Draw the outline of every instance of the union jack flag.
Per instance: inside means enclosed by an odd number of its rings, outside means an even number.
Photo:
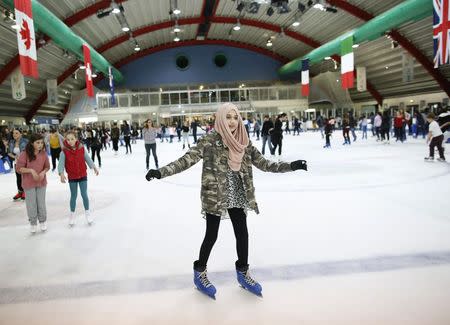
[[[436,68],[440,65],[448,64],[450,61],[449,59],[450,55],[450,9],[449,0],[433,0],[434,11],[433,28],[434,50],[434,67]]]

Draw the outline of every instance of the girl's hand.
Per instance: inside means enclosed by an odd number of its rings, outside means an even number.
[[[97,177],[99,174],[99,169],[98,171],[97,167],[94,167],[94,172]]]
[[[60,178],[61,183],[66,183],[66,178],[64,174],[62,174],[61,173]]]
[[[31,169],[31,174],[34,180],[36,181],[40,181],[40,177],[34,169]]]
[[[44,172],[46,171],[42,171],[38,176],[39,176],[39,180],[42,181],[44,178],[46,173]]]

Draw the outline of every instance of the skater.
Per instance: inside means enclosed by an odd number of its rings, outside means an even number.
[[[117,155],[118,151],[118,144],[120,136],[120,130],[117,125],[117,122],[114,122],[111,131],[111,139],[113,143],[113,147],[114,155]]]
[[[185,148],[186,142],[189,149],[190,148],[189,137],[189,122],[187,121],[186,120],[182,128],[183,147],[183,151]]]
[[[332,134],[333,126],[328,119],[325,119],[324,122],[325,126],[324,129],[326,141],[324,148],[331,148],[330,139],[330,138]]]
[[[89,156],[85,151],[84,148],[77,139],[75,132],[68,131],[65,136],[64,147],[61,153],[58,168],[61,183],[66,183],[66,178],[64,172],[66,170],[71,194],[70,201],[70,207],[69,226],[71,227],[75,225],[75,212],[77,196],[79,187],[84,206],[86,222],[90,225],[93,223],[89,209],[89,199],[87,193],[87,181],[86,162],[90,168],[94,170],[96,176],[100,173]]]
[[[272,121],[270,120],[269,115],[265,115],[261,133],[262,139],[262,155],[265,155],[265,147],[267,142],[269,144],[268,145],[270,153],[272,153],[273,149],[271,141],[271,136],[270,134],[273,130],[274,126]]]
[[[300,122],[298,118],[296,117],[295,116],[293,123],[294,127],[293,134],[295,136],[297,131],[297,135],[299,135],[300,131]]]
[[[130,127],[127,122],[128,121],[123,121],[124,123],[122,133],[125,142],[126,150],[126,154],[128,154],[128,151],[131,155],[132,151],[130,142],[131,136],[131,131]]]
[[[197,128],[198,124],[197,120],[194,119],[191,123],[190,128],[191,126],[192,132],[192,133],[194,141],[193,143],[196,144],[197,142]]]
[[[351,130],[353,138],[353,142],[355,142],[357,139],[356,132],[355,134],[355,129],[357,124],[355,119],[353,115],[353,113],[350,113],[348,117],[349,121],[350,130]],[[350,144],[350,141],[347,143]]]
[[[11,161],[12,162],[16,160],[19,156],[25,149],[28,142],[29,141],[22,136],[22,131],[18,129],[14,129],[12,132],[12,139],[9,144],[9,151],[8,155]],[[25,200],[25,193],[22,186],[22,175],[18,171],[16,166],[15,172],[16,174],[16,181],[18,192],[13,198],[14,201],[20,200]]]
[[[438,149],[439,155],[438,161],[445,162],[444,149],[442,145],[444,137],[441,129],[438,124],[435,120],[435,114],[431,112],[427,116],[427,120],[429,124],[429,131],[427,139],[427,144],[429,144],[429,157],[425,157],[425,161],[434,161],[434,155],[435,147],[439,148]]]
[[[32,234],[36,233],[38,219],[42,233],[47,230],[46,220],[47,220],[46,204],[45,200],[47,180],[46,179],[46,173],[49,171],[50,167],[48,156],[45,149],[43,136],[39,134],[33,134],[26,146],[25,150],[21,152],[16,164],[16,171],[22,175],[22,185],[26,195],[26,203],[28,218],[31,226],[30,231]]]
[[[390,118],[389,113],[387,110],[383,112],[383,114],[382,121],[380,129],[381,129],[381,137],[383,144],[390,144],[390,134],[391,120],[391,116]]]
[[[362,117],[360,126],[361,124],[362,135],[362,139],[366,139],[367,141],[367,134],[368,118],[367,120],[365,113]]]
[[[382,121],[382,117],[381,112],[377,112],[375,117],[374,118],[373,128],[375,131],[376,137],[377,135],[377,140],[375,141],[380,141],[380,133]]]
[[[101,155],[100,155],[102,147],[101,141],[100,128],[96,128],[92,130],[91,149],[91,158],[94,163],[95,163],[95,155],[97,155],[99,167],[100,169],[102,166],[101,159]]]
[[[59,158],[64,139],[62,135],[55,129],[52,128],[50,131],[50,134],[45,137],[45,142],[50,149],[50,152],[52,160],[52,172],[54,172],[56,168],[56,160],[59,160]]]
[[[153,128],[153,122],[150,118],[144,122],[144,127],[142,131],[142,135],[143,135],[146,152],[146,169],[149,170],[149,163],[150,151],[152,152],[156,168],[156,169],[160,168],[158,166],[158,159],[156,153],[156,146],[157,128]]]
[[[349,117],[348,113],[345,113],[342,122],[342,126],[344,141],[343,145],[351,145],[349,133],[351,128],[349,123],[350,123]]]
[[[225,103],[217,110],[215,124],[215,131],[199,140],[198,144],[177,160],[158,170],[150,170],[146,176],[147,181],[164,178],[186,170],[203,158],[202,186],[201,190],[202,212],[206,219],[206,233],[200,250],[199,259],[194,262],[194,282],[198,289],[214,299],[216,290],[207,277],[207,264],[210,253],[216,240],[221,219],[230,217],[234,229],[238,259],[235,264],[238,283],[244,288],[257,295],[261,295],[261,285],[250,277],[248,261],[248,236],[246,214],[247,209],[260,213],[255,199],[252,175],[252,164],[263,171],[270,172],[288,172],[300,169],[307,170],[307,164],[305,160],[298,160],[291,163],[277,163],[266,160],[250,142],[237,107],[231,103]]]
[[[403,144],[403,127],[404,119],[402,113],[399,111],[397,111],[396,116],[394,119],[394,126],[395,132],[396,142],[401,141]]]
[[[256,132],[257,139],[255,140],[259,141],[260,140],[260,136],[261,122],[259,116],[257,118],[253,120],[253,136],[254,138]]]
[[[271,139],[273,147],[271,154],[274,156],[277,148],[278,146],[278,151],[279,157],[279,159],[282,153],[282,144],[283,134],[282,125],[282,121],[286,115],[284,114],[280,114],[276,119],[274,124],[274,128],[271,134]]]

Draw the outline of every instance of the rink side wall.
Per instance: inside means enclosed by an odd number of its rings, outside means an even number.
[[[201,46],[191,46],[166,50],[149,55],[132,62],[120,68],[125,78],[125,82],[119,86],[122,88],[127,88],[164,87],[164,85],[179,85],[197,83],[244,82],[247,81],[277,81],[281,79],[277,73],[278,68],[282,66],[282,63],[268,56],[247,50],[232,47],[209,45],[203,45]],[[189,60],[189,67],[184,70],[179,69],[176,65],[176,58],[180,55],[185,55]],[[225,66],[221,68],[217,67],[214,62],[214,56],[219,53],[225,54],[227,61]],[[102,82],[99,88],[106,88],[107,84]]]

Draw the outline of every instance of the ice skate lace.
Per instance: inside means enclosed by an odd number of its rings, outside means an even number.
[[[251,286],[255,286],[257,282],[251,278],[251,277],[248,271],[244,272],[241,272],[241,273],[244,277],[244,279],[246,282],[247,283],[251,285]]]
[[[205,269],[205,271],[200,273],[199,276],[200,281],[204,287],[205,286],[207,288],[212,285],[207,277],[207,272]]]

